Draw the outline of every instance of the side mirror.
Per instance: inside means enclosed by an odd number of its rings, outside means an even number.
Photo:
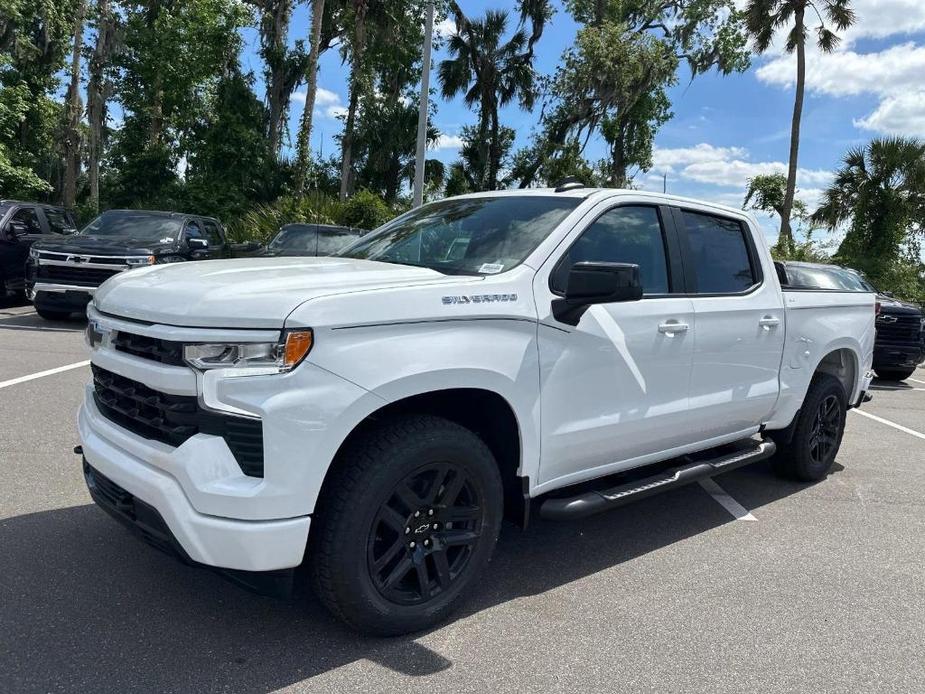
[[[572,266],[568,276],[564,298],[554,300],[552,304],[553,315],[558,321],[571,325],[576,325],[585,311],[590,305],[641,300],[643,293],[638,264],[596,262],[580,262]]]
[[[7,232],[12,239],[16,239],[29,233],[29,229],[25,223],[17,220],[11,220],[6,227]]]
[[[191,251],[207,251],[209,247],[209,243],[207,239],[203,238],[194,237],[187,239],[187,245]]]
[[[894,293],[890,291],[885,291],[881,293],[883,294],[883,295],[889,298],[894,298]]]

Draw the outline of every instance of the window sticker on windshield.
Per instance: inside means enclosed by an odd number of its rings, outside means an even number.
[[[499,273],[503,270],[504,266],[503,264],[495,263],[485,263],[480,266],[478,272],[485,274],[495,274]]]

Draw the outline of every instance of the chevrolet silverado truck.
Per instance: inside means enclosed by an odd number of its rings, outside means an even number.
[[[83,313],[93,294],[105,280],[120,272],[150,265],[229,257],[242,250],[227,241],[222,225],[214,218],[179,213],[138,210],[110,210],[101,214],[78,233],[68,237],[38,241],[32,245],[26,265],[26,293],[40,317],[61,321],[76,312]]]
[[[23,295],[25,288],[25,269],[30,247],[37,242],[47,240],[63,240],[64,236],[76,232],[73,214],[64,208],[38,203],[9,200],[0,200],[0,301],[8,295]]]
[[[821,481],[830,471],[842,438],[847,410],[866,400],[875,330],[873,293],[782,291],[764,236],[753,218],[739,210],[663,195],[565,185],[555,189],[484,193],[446,199],[409,211],[331,257],[224,260],[151,266],[115,275],[100,287],[87,311],[92,375],[79,416],[83,472],[93,500],[148,541],[196,565],[215,568],[244,583],[281,585],[304,575],[331,612],[363,632],[393,634],[419,630],[446,618],[484,574],[504,517],[525,523],[532,510],[547,519],[572,520],[773,456],[773,469],[796,480]]]

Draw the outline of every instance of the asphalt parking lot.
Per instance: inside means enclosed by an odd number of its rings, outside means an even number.
[[[559,524],[537,520],[526,532],[507,526],[483,586],[453,622],[425,634],[393,639],[369,639],[353,634],[329,616],[307,590],[286,601],[249,594],[208,571],[188,568],[138,541],[90,502],[73,448],[76,443],[75,416],[89,372],[80,322],[44,322],[27,306],[0,306],[0,691],[317,691],[490,692],[501,691],[804,692],[925,691],[925,369],[904,385],[877,384],[873,401],[851,415],[834,474],[816,486],[782,482],[761,464],[722,475],[714,487],[694,485],[582,521]]]

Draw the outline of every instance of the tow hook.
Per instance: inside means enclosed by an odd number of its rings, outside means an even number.
[[[73,449],[73,453],[76,455],[81,455],[83,454],[83,450],[81,445],[75,445]]]

